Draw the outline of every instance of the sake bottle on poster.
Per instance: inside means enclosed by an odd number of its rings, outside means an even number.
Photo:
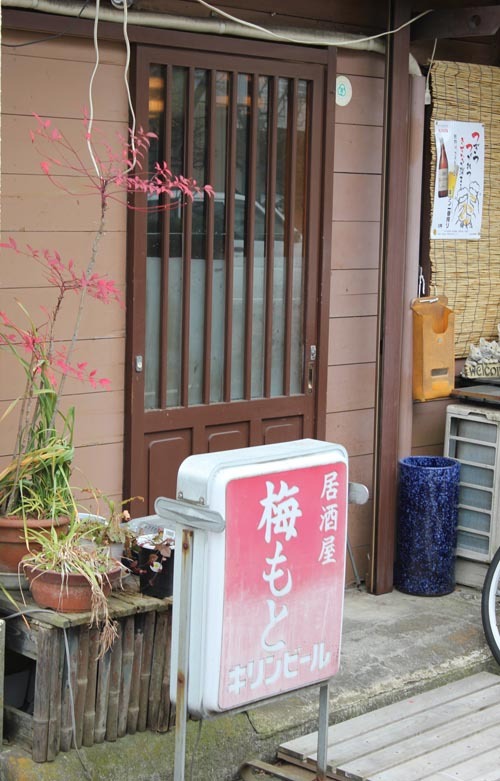
[[[448,160],[445,145],[443,139],[441,139],[440,146],[440,153],[437,173],[438,181],[438,197],[448,197]]]

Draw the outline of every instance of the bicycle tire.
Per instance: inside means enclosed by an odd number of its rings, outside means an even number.
[[[481,612],[483,627],[486,639],[492,653],[498,664],[500,664],[500,603],[498,614],[496,604],[498,592],[500,585],[500,549],[499,547],[487,571],[483,586],[481,604]]]

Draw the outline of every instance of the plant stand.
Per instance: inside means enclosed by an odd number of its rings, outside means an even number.
[[[35,673],[33,713],[5,704],[5,734],[14,742],[18,741],[30,745],[33,761],[40,762],[53,760],[58,753],[68,751],[74,746],[88,746],[145,730],[168,731],[170,727],[169,679],[170,675],[171,599],[161,600],[135,593],[117,590],[109,598],[110,615],[119,623],[119,635],[110,651],[97,661],[98,631],[89,627],[89,613],[61,614],[50,611],[43,611],[27,596],[24,610],[28,626],[21,616],[6,620],[6,649],[35,661]],[[2,594],[0,598],[0,611],[6,619],[14,612],[12,605]],[[76,734],[73,729],[73,714]]]

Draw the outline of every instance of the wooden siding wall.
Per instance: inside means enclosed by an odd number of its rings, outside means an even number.
[[[412,455],[443,455],[446,420],[446,409],[449,404],[458,401],[451,398],[442,398],[423,402],[413,402]]]
[[[49,117],[82,151],[84,159],[88,159],[82,120],[84,109],[89,106],[88,86],[94,63],[94,52],[90,42],[62,39],[16,48],[2,48],[2,238],[13,236],[18,243],[58,250],[66,262],[71,258],[83,269],[87,266],[93,237],[99,216],[99,197],[70,197],[50,183],[39,167],[41,160],[30,140],[29,131],[36,125],[32,112]],[[69,379],[65,387],[66,403],[76,405],[74,485],[93,485],[113,497],[120,497],[122,488],[123,450],[125,311],[116,305],[105,306],[93,300],[87,300],[75,360],[86,361],[102,376],[111,379],[111,391],[98,391]],[[100,44],[100,64],[94,84],[94,109],[96,122],[112,141],[116,130],[126,131],[128,110],[123,80],[124,50],[120,45]],[[44,319],[39,307],[49,302],[51,293],[36,262],[2,249],[0,272],[0,309],[18,318],[20,313],[14,301],[18,298],[40,323]],[[124,290],[126,253],[126,213],[124,207],[113,205],[109,209],[96,272],[107,273]],[[22,392],[22,381],[10,356],[0,350],[0,416],[8,402]],[[15,411],[2,425],[0,444],[0,467],[12,451],[16,422]],[[66,303],[58,338],[63,341],[70,337],[77,298],[70,296]],[[22,43],[44,37],[33,33],[16,33],[3,29],[3,43]],[[78,186],[79,182],[70,177],[67,184]]]
[[[352,86],[352,100],[346,107],[336,106],[333,217],[333,247],[331,269],[329,355],[326,432],[327,440],[342,443],[349,453],[350,479],[366,484],[372,495],[376,376],[376,350],[382,169],[384,84],[385,62],[381,55],[339,49],[337,74],[349,76]],[[371,499],[365,506],[349,508],[349,535],[360,577],[364,578],[369,570],[369,558],[371,546],[373,504]],[[353,574],[348,561],[347,581],[352,582]]]

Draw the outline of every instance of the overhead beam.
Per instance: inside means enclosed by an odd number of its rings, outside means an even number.
[[[452,9],[435,10],[415,22],[411,27],[411,41],[450,38],[462,38],[486,36],[494,36],[500,28],[500,4],[490,6],[480,6]]]

